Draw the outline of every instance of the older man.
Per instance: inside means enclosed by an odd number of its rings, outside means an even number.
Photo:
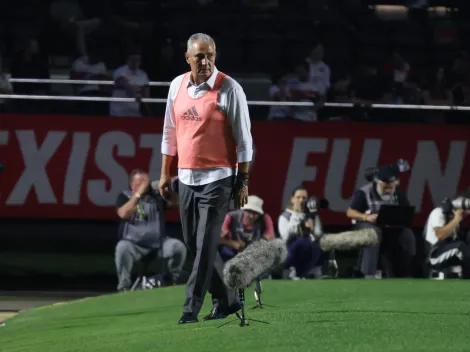
[[[375,278],[379,258],[382,250],[392,254],[395,246],[400,250],[400,256],[396,262],[400,268],[402,276],[411,276],[411,262],[416,253],[416,239],[411,229],[407,228],[391,228],[377,227],[376,222],[380,208],[383,204],[398,205],[402,205],[406,206],[410,205],[406,195],[398,186],[398,169],[394,166],[386,165],[380,167],[376,178],[355,192],[352,198],[350,207],[348,208],[346,216],[356,222],[355,229],[361,229],[370,228],[374,229],[377,234],[379,241],[379,245],[372,247],[364,248],[361,261],[361,272],[367,278]],[[389,262],[390,255],[382,255],[385,276],[389,277],[392,276],[391,262]]]
[[[207,34],[197,33],[190,37],[187,44],[186,61],[190,67],[190,71],[175,78],[170,85],[162,141],[162,163],[160,185],[160,194],[167,196],[170,186],[170,168],[173,158],[178,155],[180,211],[184,239],[194,259],[193,270],[187,283],[186,298],[180,324],[198,322],[198,316],[206,293],[210,287],[213,299],[220,301],[220,308],[226,315],[234,313],[240,309],[237,292],[226,288],[222,280],[223,261],[217,251],[221,229],[232,195],[238,208],[246,203],[248,195],[248,171],[253,152],[252,147],[251,126],[246,98],[242,88],[234,79],[219,71],[215,68],[216,48],[214,40]]]

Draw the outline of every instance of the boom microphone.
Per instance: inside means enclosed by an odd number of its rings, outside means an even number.
[[[354,249],[362,247],[366,247],[373,246],[378,244],[378,240],[376,232],[371,228],[364,229],[353,231],[349,231],[336,234],[325,234],[318,239],[321,249],[327,252],[334,250],[345,251]]]
[[[287,247],[281,239],[276,239],[269,241],[263,240],[254,242],[248,246],[241,252],[227,262],[224,267],[223,274],[223,280],[226,286],[233,289],[244,289],[250,286],[253,282],[264,274],[272,270],[286,260],[287,256]]]

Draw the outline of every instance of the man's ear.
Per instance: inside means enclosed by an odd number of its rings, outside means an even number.
[[[185,53],[185,58],[187,63],[190,64],[189,58],[189,54],[187,53]]]

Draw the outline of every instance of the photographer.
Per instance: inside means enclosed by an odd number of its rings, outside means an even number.
[[[255,241],[258,241],[263,238],[267,240],[272,240],[275,236],[273,222],[269,214],[265,214],[263,210],[263,200],[255,195],[248,196],[248,203],[240,209],[229,212],[226,216],[223,225],[219,245],[219,252],[224,262],[234,257],[239,251],[243,250],[246,246]]]
[[[255,195],[250,195],[245,205],[240,209],[230,211],[225,217],[220,236],[219,245],[219,252],[223,261],[226,262],[234,257],[245,248],[252,243],[262,239],[271,240],[275,238],[273,222],[269,214],[264,213],[263,208],[263,200]],[[213,297],[212,301],[213,307],[210,313],[202,319],[205,321],[224,318],[228,315],[225,311],[226,302]]]
[[[399,170],[397,166],[387,165],[379,167],[373,180],[361,188],[355,191],[351,200],[351,204],[346,213],[347,217],[355,222],[355,230],[370,228],[374,229],[377,235],[379,242],[377,246],[364,248],[362,254],[360,269],[361,273],[367,278],[374,278],[376,274],[379,257],[382,259],[383,269],[385,277],[392,277],[392,261],[401,269],[401,275],[393,275],[407,277],[411,276],[411,262],[416,253],[416,240],[411,229],[407,228],[402,228],[380,227],[376,226],[376,222],[379,210],[382,204],[399,205],[410,205],[405,193],[398,186],[399,181],[398,176]],[[399,252],[399,257],[389,259],[392,255],[390,254]]]
[[[429,216],[424,230],[426,243],[427,241],[431,248],[429,254],[428,263],[431,268],[437,270],[442,270],[454,265],[462,265],[463,277],[467,279],[470,278],[470,248],[467,237],[461,233],[460,224],[465,217],[470,214],[470,189],[458,194],[453,202],[446,198],[441,205],[433,210]]]
[[[158,251],[163,258],[168,259],[168,264],[173,283],[177,281],[186,259],[187,249],[181,241],[166,236],[164,222],[166,206],[178,206],[178,198],[176,193],[172,193],[172,200],[167,203],[150,183],[148,174],[144,170],[136,169],[131,172],[130,179],[130,190],[124,190],[118,195],[116,203],[117,213],[121,220],[119,231],[120,240],[116,246],[115,255],[115,261],[118,279],[118,291],[124,291],[130,288],[131,282],[131,274],[134,263],[138,261],[153,251]]]
[[[285,241],[288,248],[288,256],[284,265],[289,271],[289,278],[295,280],[300,278],[313,276],[318,278],[322,274],[321,270],[324,259],[324,254],[317,242],[312,243],[311,234],[318,236],[323,233],[322,225],[318,215],[313,219],[308,219],[304,211],[303,206],[308,197],[308,192],[304,187],[300,186],[293,190],[290,202],[287,207],[284,213],[279,216],[278,223],[278,227],[281,238]]]

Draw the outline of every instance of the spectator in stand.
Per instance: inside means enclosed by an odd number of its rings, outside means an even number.
[[[299,106],[291,107],[291,111],[293,115],[294,119],[305,121],[317,121],[317,110],[321,107],[321,103],[323,100],[321,94],[316,90],[316,86],[309,78],[309,64],[303,59],[302,62],[297,65],[295,69],[295,76],[289,80],[289,90],[293,101],[302,102],[311,102],[315,101],[317,102],[314,107],[306,106]]]
[[[274,77],[273,82],[274,84],[270,87],[269,92],[270,97],[272,101],[291,101],[291,96],[286,76],[279,75],[279,76]],[[284,119],[291,118],[291,106],[274,106],[276,105],[270,107],[269,115],[268,116],[268,120],[279,119]]]
[[[77,32],[78,36],[78,49],[80,56],[72,63],[71,79],[96,80],[104,80],[108,81],[112,79],[112,75],[108,71],[105,63],[103,59],[100,43],[94,40],[85,43],[85,36],[83,30],[79,28]],[[104,85],[88,85],[90,84],[77,87],[77,93],[81,96],[89,96],[106,97],[111,95],[110,86]],[[105,102],[89,102],[78,104],[78,108],[82,114],[89,114],[106,115],[109,109],[109,104]]]
[[[381,103],[388,104],[392,103],[392,98],[391,89],[392,83],[389,77],[382,72],[379,71],[376,63],[372,60],[365,59],[363,60],[357,73],[353,77],[351,87],[351,93],[352,101],[360,106],[373,104],[374,103]],[[370,120],[372,112],[367,109],[359,109],[357,118],[361,120]],[[386,112],[381,110],[380,114],[381,118]],[[374,120],[380,117],[374,116]]]
[[[338,75],[328,92],[328,101],[340,103],[347,103],[351,102],[352,98],[351,83],[351,77],[347,72],[343,72],[338,74]],[[351,109],[349,108],[336,108],[329,113],[329,120],[350,120]]]
[[[453,105],[460,106],[470,106],[470,76],[467,76],[466,80],[462,82],[455,85],[452,90],[452,99]],[[449,115],[450,115],[448,122],[450,123],[463,125],[466,124],[466,125],[470,124],[470,120],[468,112],[456,111],[451,111]]]
[[[421,85],[423,89],[422,94],[423,102],[428,105],[453,105],[452,96],[446,75],[444,67],[440,66],[437,70],[433,70],[429,78],[424,81]],[[446,113],[442,111],[434,111],[430,110],[428,114],[429,122],[440,123],[445,123],[445,119]]]
[[[378,103],[392,103],[391,87],[392,83],[391,80],[378,70],[377,64],[372,60],[364,60],[361,65],[359,70],[352,80],[352,92],[353,100],[357,103],[365,104]]]
[[[3,71],[3,63],[1,55],[0,57],[0,94],[13,94],[13,88],[7,77]],[[0,99],[0,113],[5,113],[7,110],[7,106],[9,102],[8,100]]]
[[[23,78],[46,79],[50,79],[48,60],[47,55],[41,50],[39,42],[34,38],[30,38],[25,41],[19,53],[13,58],[10,69],[11,78]],[[15,112],[22,113],[39,113],[47,111],[53,104],[49,101],[29,101],[26,105],[24,100],[15,100],[12,105]],[[41,95],[48,94],[50,89],[49,84],[21,83],[13,84],[13,89],[17,94],[26,95],[32,95],[36,94]]]
[[[403,104],[418,103],[417,99],[419,100],[421,96],[417,92],[418,86],[413,82],[413,78],[414,73],[410,65],[398,52],[393,52],[391,63],[385,65],[384,72],[386,75],[391,77],[392,84],[393,100],[395,104]]]
[[[330,87],[330,78],[331,74],[329,66],[323,61],[324,57],[324,49],[323,44],[317,43],[312,46],[310,56],[306,60],[308,64],[309,80],[312,84],[315,91],[322,95],[326,95]]]
[[[178,76],[181,71],[186,69],[186,67],[182,68],[179,60],[175,59],[175,44],[171,38],[166,37],[160,46],[158,42],[152,44],[151,50],[149,50],[149,55],[144,60],[143,66],[148,73],[152,80],[160,82],[168,82],[172,81],[174,77]],[[153,86],[151,88],[151,96],[158,97],[166,96],[168,93],[168,87],[162,86],[163,87]],[[165,104],[154,104],[152,105],[155,116],[164,116],[166,107]]]
[[[88,33],[92,32],[102,24],[102,19],[95,17],[91,18],[87,18],[86,14],[85,14],[79,1],[75,0],[53,0],[50,4],[50,18],[59,25],[59,28],[71,35],[76,31],[76,28],[80,28]]]
[[[141,113],[141,98],[149,98],[149,79],[147,73],[141,69],[140,70],[141,56],[140,51],[134,50],[129,52],[127,59],[127,64],[120,67],[115,71],[113,76],[115,83],[113,93],[113,97],[130,98],[134,98],[135,102],[110,102],[110,116],[119,116],[140,117],[144,114]],[[148,114],[148,106],[143,109]]]
[[[456,58],[448,72],[446,76],[448,78],[448,82],[452,90],[455,85],[465,82],[470,72],[470,55],[466,52],[461,52]]]
[[[12,78],[27,78],[46,79],[50,78],[47,57],[41,50],[39,43],[35,38],[29,38],[26,42],[19,54],[12,60],[11,69],[10,68]],[[23,83],[13,85],[14,90],[19,94],[27,94],[44,93],[48,91],[48,85],[43,84]]]

